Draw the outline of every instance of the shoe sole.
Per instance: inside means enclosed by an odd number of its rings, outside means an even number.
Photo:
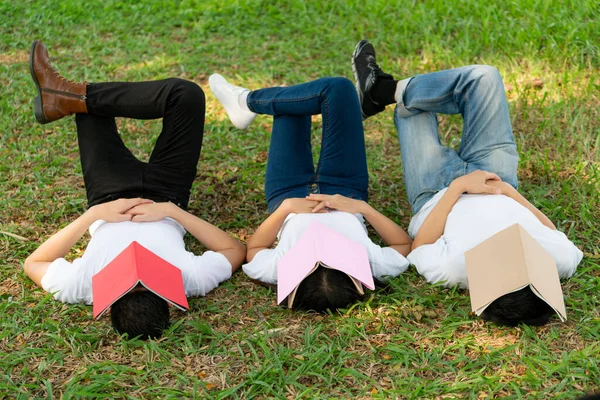
[[[360,53],[365,45],[369,43],[367,40],[360,40],[356,46],[351,59],[352,70],[355,81],[355,85],[356,89],[358,95],[361,108],[362,119],[364,120],[369,117],[364,113],[362,109],[363,99],[363,94],[360,86],[358,74],[356,69],[355,60],[356,56]]]
[[[35,40],[31,47],[29,64],[30,68],[30,72],[39,95],[35,97],[33,102],[34,106],[34,113],[37,121],[42,124],[46,124],[50,122],[45,116],[43,112],[43,108],[42,95],[41,88],[37,79],[34,72],[33,61],[34,63],[34,52],[36,45],[41,42]]]

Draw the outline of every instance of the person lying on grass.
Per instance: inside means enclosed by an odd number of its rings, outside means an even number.
[[[378,66],[372,44],[364,39],[356,45],[352,63],[363,116],[367,118],[383,111],[388,104],[396,104],[395,119],[399,140],[407,194],[414,214],[409,227],[409,233],[414,239],[408,259],[429,282],[444,282],[448,286],[468,287],[464,253],[498,232],[516,223],[521,224],[555,260],[560,278],[571,277],[582,258],[582,254],[552,222],[517,191],[517,174],[518,156],[511,127],[507,102],[501,77],[494,67],[477,65],[420,75],[397,81]],[[522,323],[537,325],[545,324],[555,311],[539,298],[528,288],[505,295],[496,300],[482,314],[482,319],[506,325]],[[462,114],[464,122],[461,144],[457,151],[441,144],[438,132],[437,113]]]
[[[313,221],[317,221],[365,247],[368,255],[367,276],[380,280],[398,275],[408,267],[406,257],[410,249],[411,239],[398,225],[377,211],[367,203],[368,191],[368,176],[363,128],[358,100],[352,82],[344,78],[325,78],[289,87],[275,87],[252,91],[229,84],[222,76],[215,74],[209,78],[210,88],[217,99],[222,103],[232,122],[239,129],[246,129],[258,114],[273,115],[273,121],[265,180],[265,194],[270,216],[261,224],[247,244],[248,249],[243,270],[249,277],[269,285],[278,285],[277,263],[299,239]],[[293,304],[287,303],[293,309],[324,311],[345,307],[361,297],[360,290],[348,275],[331,266],[317,268],[302,280],[296,288]],[[315,171],[311,149],[311,115],[322,115],[322,144],[319,162]],[[368,237],[364,219],[370,223],[388,246],[383,248],[373,243]],[[271,249],[277,238],[279,243]]]
[[[46,241],[27,258],[24,264],[25,273],[37,284],[62,302],[92,304],[92,276],[102,269],[132,242],[136,241],[181,270],[186,296],[203,296],[229,277],[240,266],[245,256],[245,247],[220,229],[186,211],[203,140],[205,98],[202,89],[192,82],[178,79],[133,83],[77,83],[64,79],[50,63],[46,47],[38,40],[32,46],[30,61],[31,73],[39,95],[34,102],[35,116],[40,123],[48,123],[75,113],[81,162],[89,207],[85,213]],[[113,304],[111,312],[112,323],[117,332],[145,338],[157,338],[169,325],[169,309],[165,300],[142,288],[130,292]],[[115,123],[115,116],[142,119],[162,119],[163,127],[148,162],[139,161],[122,142]],[[89,228],[91,239],[83,256],[70,263],[63,258]],[[185,250],[183,237],[187,230],[210,250],[199,257]]]

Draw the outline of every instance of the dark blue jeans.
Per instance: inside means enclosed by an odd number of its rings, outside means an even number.
[[[270,115],[274,117],[265,182],[265,192],[269,211],[273,213],[285,198],[304,197],[311,193],[338,194],[367,201],[368,197],[368,174],[361,113],[359,102],[353,83],[346,78],[336,77],[329,77],[289,87],[275,87],[252,91],[247,97],[247,106],[256,113]],[[322,115],[322,140],[321,151],[316,171],[313,164],[311,148],[311,115]]]

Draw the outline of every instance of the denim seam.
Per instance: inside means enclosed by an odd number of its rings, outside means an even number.
[[[276,99],[277,102],[292,102],[308,100],[313,98],[320,97],[321,93],[318,94],[305,97],[304,97],[289,99]],[[275,101],[272,99],[270,100],[251,100],[251,102],[259,104],[265,104],[272,103]]]
[[[463,135],[461,135],[461,146],[463,149],[470,144],[462,141],[462,137],[464,134],[464,132],[468,131],[469,127],[470,127],[469,122],[470,119],[468,114],[467,113],[469,109],[468,105],[469,103],[468,91],[465,91],[464,96],[464,100],[465,104],[463,118]],[[459,150],[460,152],[460,147]]]
[[[418,100],[419,103],[433,103],[438,102],[441,100],[454,95],[454,93],[448,93],[444,95],[437,97],[438,98]],[[404,107],[407,108],[406,104],[404,104]]]
[[[478,163],[479,161],[487,156],[494,151],[500,149],[504,149],[507,145],[511,145],[513,143],[497,143],[492,145],[488,145],[483,149],[479,150],[473,155],[477,154],[480,156],[475,160],[474,160],[470,163],[473,164]]]
[[[328,133],[329,121],[329,104],[327,96],[323,96],[322,92],[319,96],[322,96],[325,104],[326,118],[323,118],[322,138],[321,151],[319,155],[319,159],[315,173],[315,179],[318,186],[319,183],[318,181],[319,179],[321,164],[321,156],[323,149],[323,136],[327,131]],[[318,187],[318,188],[320,192],[320,188]]]

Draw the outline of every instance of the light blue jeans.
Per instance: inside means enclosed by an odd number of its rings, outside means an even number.
[[[478,169],[495,173],[506,182],[517,188],[517,176],[518,156],[510,121],[507,101],[502,80],[497,70],[491,66],[475,65],[416,76],[399,82],[397,92],[402,94],[395,109],[395,124],[398,132],[407,194],[414,214],[439,191],[449,186],[454,179]],[[463,131],[460,147],[457,151],[441,144],[438,132],[437,113],[452,114],[460,113],[463,117]]]

